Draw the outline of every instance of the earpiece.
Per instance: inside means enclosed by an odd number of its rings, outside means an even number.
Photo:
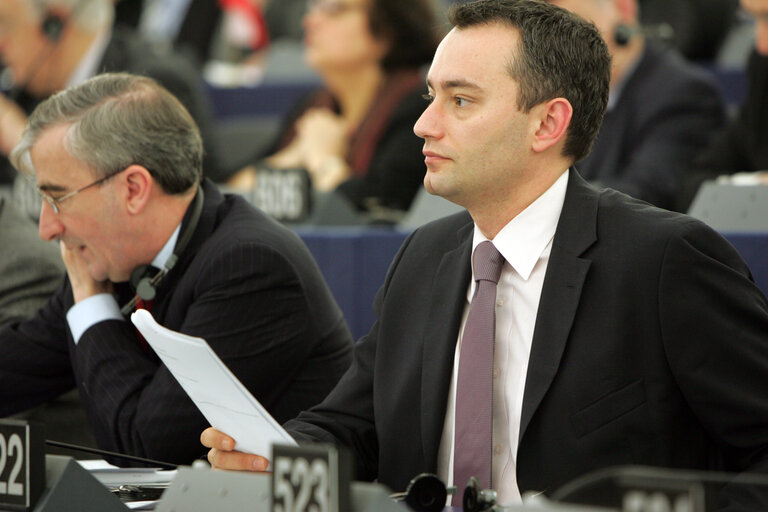
[[[613,35],[614,42],[619,46],[624,46],[628,45],[630,41],[636,34],[640,34],[646,37],[657,40],[667,42],[671,42],[675,36],[674,28],[668,23],[658,23],[660,24],[633,25],[619,24],[615,27]]]
[[[629,43],[635,32],[631,27],[625,24],[619,24],[615,27],[614,34],[614,39],[615,43],[619,46],[625,46]]]
[[[52,11],[47,11],[41,23],[40,28],[41,32],[52,45],[58,43],[61,37],[68,20],[78,15],[81,9],[86,8],[90,0],[80,0],[74,4],[68,13],[64,13]]]
[[[49,42],[53,44],[57,43],[61,37],[65,24],[64,18],[57,14],[47,13],[41,24],[41,31]]]

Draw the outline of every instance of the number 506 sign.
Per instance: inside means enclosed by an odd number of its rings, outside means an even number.
[[[44,487],[45,468],[42,433],[38,426],[25,421],[7,420],[0,420],[0,510],[18,510],[25,511],[33,508]]]

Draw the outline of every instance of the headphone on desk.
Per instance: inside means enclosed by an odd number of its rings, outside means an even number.
[[[196,194],[190,219],[180,236],[172,254],[165,262],[163,268],[152,275],[153,266],[147,265],[140,265],[131,272],[130,285],[136,292],[135,296],[121,308],[121,313],[126,317],[133,312],[139,300],[150,301],[155,298],[157,290],[167,275],[173,268],[191,240],[199,222],[203,206],[204,198],[203,188],[199,186]]]
[[[444,510],[448,495],[454,494],[458,491],[456,487],[446,487],[445,483],[436,475],[429,473],[421,473],[410,481],[405,492],[391,494],[390,497],[396,501],[403,501],[413,510],[417,512],[440,512]],[[497,500],[497,492],[489,489],[481,489],[478,481],[475,477],[471,477],[464,488],[462,499],[462,512],[482,512],[494,510]]]

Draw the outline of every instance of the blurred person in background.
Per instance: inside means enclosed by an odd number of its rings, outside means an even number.
[[[430,62],[437,44],[438,31],[436,17],[429,0],[312,0],[304,18],[306,62],[322,76],[325,87],[301,103],[288,118],[272,149],[273,154],[258,164],[274,168],[304,168],[309,173],[314,188],[319,191],[337,190],[360,211],[380,207],[398,210],[406,210],[421,185],[425,171],[420,141],[411,128],[424,109],[424,77],[422,68]],[[234,187],[247,190],[255,186],[256,168],[252,166],[242,171],[228,183]]]
[[[57,91],[82,82],[98,73],[106,71],[125,71],[153,77],[173,93],[191,113],[202,133],[205,147],[204,173],[213,180],[220,181],[224,178],[213,133],[213,118],[200,75],[193,63],[179,54],[159,49],[149,44],[132,31],[122,28],[113,30],[114,5],[112,0],[1,0],[0,5],[0,59],[12,76],[13,88],[7,96],[0,95],[0,151],[5,157],[19,140],[28,115],[39,102]],[[0,170],[0,183],[10,183],[17,174],[4,158]]]
[[[115,26],[128,27],[139,32],[141,36],[149,41],[169,46],[192,57],[201,68],[212,57],[218,37],[230,38],[245,51],[250,52],[265,48],[269,41],[268,33],[263,13],[263,6],[269,0],[113,0],[115,4]]]
[[[594,23],[607,43],[612,59],[609,105],[599,135],[590,154],[575,165],[583,177],[598,184],[613,188],[663,208],[673,208],[678,194],[697,156],[707,145],[716,131],[721,128],[725,120],[725,106],[719,86],[711,76],[688,62],[676,50],[659,48],[646,38],[639,23],[638,0],[549,0],[554,4],[567,9]]]
[[[718,136],[701,156],[697,166],[698,171],[690,177],[679,197],[679,209],[684,210],[688,208],[702,182],[720,175],[742,172],[768,171],[768,0],[741,0],[741,7],[754,18],[755,42],[747,67],[747,95],[736,116]],[[764,182],[768,182],[768,174],[757,177]]]
[[[9,199],[0,197],[0,326],[29,317],[42,306],[61,285],[64,275],[64,267],[57,245],[39,239],[36,225],[21,212]]]

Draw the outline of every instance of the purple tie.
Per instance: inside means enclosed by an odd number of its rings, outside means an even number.
[[[459,489],[453,498],[453,506],[462,506],[463,489],[470,477],[475,476],[482,488],[487,489],[491,486],[493,361],[494,357],[496,289],[504,261],[503,257],[490,241],[484,241],[475,248],[473,265],[476,287],[463,333],[458,372],[455,413],[454,484]]]

